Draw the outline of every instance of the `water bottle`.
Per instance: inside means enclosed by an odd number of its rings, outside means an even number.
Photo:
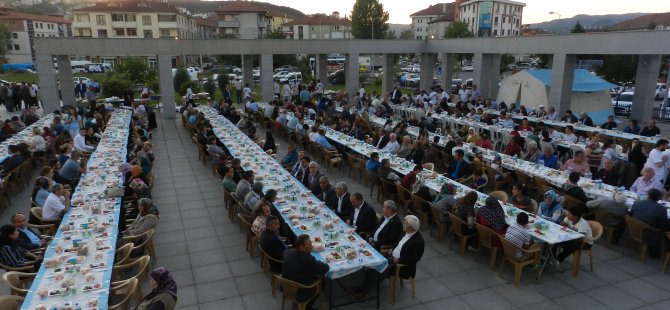
[[[592,179],[592,175],[590,171],[586,173],[585,174],[585,178],[589,179],[590,180]]]
[[[624,192],[626,190],[625,186],[620,186],[619,189],[620,192]]]
[[[518,157],[516,154],[513,156],[513,161],[515,165],[518,161]]]

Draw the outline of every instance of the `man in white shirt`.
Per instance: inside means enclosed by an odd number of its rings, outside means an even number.
[[[315,94],[316,92],[316,99],[318,103],[321,99],[324,93],[324,86],[320,79],[317,79]]]
[[[280,86],[278,80],[275,80],[274,83],[273,87],[274,89],[274,93],[276,97],[279,97],[280,95]]]
[[[74,146],[75,150],[79,150],[85,152],[91,152],[95,150],[95,147],[87,145],[86,145],[85,141],[86,129],[82,128],[81,128],[78,133],[74,138]]]
[[[376,247],[391,246],[395,244],[401,237],[403,230],[402,222],[397,212],[397,207],[395,202],[391,200],[386,200],[383,205],[383,220],[374,232],[372,238],[370,238],[370,243]]]
[[[57,220],[62,218],[63,213],[67,211],[69,207],[70,203],[70,191],[63,188],[63,185],[59,184],[55,184],[52,189],[52,193],[48,196],[44,203],[42,216],[44,220]]]
[[[471,93],[471,91],[464,87],[460,89],[458,94],[461,102],[466,102],[469,100]]]
[[[282,96],[285,102],[292,98],[292,90],[288,82],[289,81],[285,82],[283,87],[282,90]]]
[[[252,91],[249,85],[249,83],[246,83],[244,89],[243,87],[243,92],[244,100],[247,101],[251,99]]]
[[[382,151],[393,154],[397,154],[400,148],[400,146],[397,140],[397,137],[395,133],[391,133],[389,139],[390,137],[390,140],[382,150]]]
[[[359,96],[361,99],[364,98],[365,94],[365,90],[362,84],[361,85],[361,86],[358,92]]]
[[[576,135],[573,133],[574,129],[572,125],[568,125],[565,129],[565,133],[563,137],[564,140],[570,143],[576,143],[578,139]]]
[[[650,152],[647,160],[644,166],[650,168],[654,170],[654,179],[662,182],[665,175],[665,168],[668,157],[664,156],[664,152],[668,145],[668,140],[663,139],[659,139],[656,143],[654,147]]]

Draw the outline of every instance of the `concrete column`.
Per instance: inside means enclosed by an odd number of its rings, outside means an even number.
[[[549,105],[554,106],[560,114],[571,108],[571,95],[574,76],[574,70],[576,58],[576,54],[554,54],[552,59],[552,79],[549,94]],[[575,113],[579,113],[579,111],[572,111]]]
[[[261,101],[270,102],[274,99],[274,94],[273,71],[273,54],[262,54],[260,61],[260,80],[262,92],[262,96]]]
[[[71,63],[68,55],[56,55],[57,60],[60,80],[60,89],[62,96],[62,101],[64,105],[74,105],[76,100],[74,90],[72,73],[71,68]],[[51,66],[46,70],[51,70]]]
[[[58,93],[58,85],[55,72],[53,70],[53,62],[52,55],[42,55],[38,54],[36,57],[36,65],[38,69],[39,84],[40,88],[42,105],[44,114],[50,113],[60,108],[60,99]],[[66,81],[63,85],[70,88],[72,92],[74,92],[74,88],[73,84]],[[59,73],[61,68],[59,64]]]
[[[349,53],[346,58],[345,65],[345,73],[346,77],[345,86],[349,99],[352,100],[358,91],[360,87],[359,74],[359,53]]]
[[[420,90],[427,90],[433,86],[434,68],[436,61],[436,54],[430,53],[421,53],[421,60],[420,65],[421,69],[420,80]]]
[[[485,54],[489,58],[488,61],[489,67],[487,86],[483,93],[480,88],[481,95],[485,98],[494,99],[497,97],[499,86],[500,69],[501,59],[501,54]]]
[[[644,124],[652,118],[654,104],[655,88],[660,71],[661,55],[639,55],[635,80],[635,92],[631,109],[631,119],[635,119]]]
[[[316,78],[320,80],[325,85],[323,86],[327,88],[328,82],[327,61],[328,55],[326,54],[317,54],[316,57]]]
[[[163,119],[172,119],[176,118],[175,108],[176,106],[176,99],[174,86],[172,72],[172,55],[157,55],[158,75],[161,99],[160,100],[164,111],[161,114]]]
[[[253,85],[253,59],[254,55],[242,55],[242,66],[243,84],[249,83],[247,84],[252,85]]]
[[[455,60],[455,54],[448,54],[446,53],[442,55],[441,72],[440,81],[442,88],[449,92],[451,91],[451,81],[453,78],[453,71]]]
[[[489,65],[487,62],[488,58],[482,53],[475,53],[473,59],[473,83],[480,86],[480,92],[484,93],[486,85],[488,85],[488,73],[487,75]],[[465,84],[465,80],[462,82]]]
[[[381,96],[390,98],[389,94],[393,91],[395,71],[394,70],[394,54],[383,54],[383,60],[382,67],[383,65],[382,88],[382,92]]]

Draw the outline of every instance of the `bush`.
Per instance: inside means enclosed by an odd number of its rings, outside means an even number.
[[[125,73],[114,73],[107,76],[103,82],[102,92],[105,97],[110,97],[114,96],[122,98],[124,91],[128,88],[132,88],[133,84]]]
[[[205,92],[209,93],[211,98],[214,98],[217,86],[216,83],[212,77],[211,77],[207,79],[203,86]]]
[[[183,68],[178,68],[173,78],[174,88],[174,90],[180,92],[180,94],[184,94],[181,90],[182,85],[190,80],[190,77],[187,71]]]
[[[181,85],[179,89],[179,94],[183,96],[184,95],[185,95],[188,88],[190,87],[192,90],[194,95],[197,94],[200,90],[200,86],[198,82],[196,81],[192,81],[188,80],[182,84]]]

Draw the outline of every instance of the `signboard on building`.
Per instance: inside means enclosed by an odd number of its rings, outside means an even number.
[[[85,70],[88,73],[105,73],[105,68],[103,64],[99,63],[100,64],[87,64]]]
[[[492,13],[493,5],[492,1],[485,1],[480,3],[479,10],[479,16],[478,18],[479,22],[478,27],[478,31],[477,35],[480,37],[491,37],[492,21]]]

